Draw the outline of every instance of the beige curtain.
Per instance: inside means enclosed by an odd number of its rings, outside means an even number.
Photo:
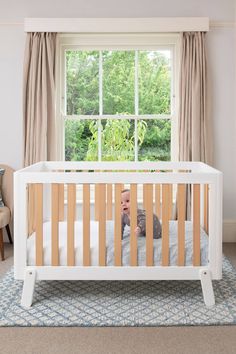
[[[55,93],[55,73],[56,51],[56,33],[28,33],[26,40],[24,64],[23,91],[23,107],[24,129],[24,167],[37,162],[56,159],[56,138]],[[34,185],[29,185],[28,192],[28,234],[30,235],[35,229],[35,213],[36,213]]]
[[[209,116],[208,87],[207,72],[206,53],[205,42],[206,34],[202,32],[187,32],[182,34],[182,47],[181,54],[180,77],[180,95],[179,118],[179,161],[202,161],[210,164],[212,160],[212,152],[211,148],[212,144]],[[190,204],[191,200],[191,190],[189,186],[187,193],[187,218],[190,219],[191,208]]]
[[[23,106],[24,128],[24,166],[44,160],[52,160],[56,159],[56,138],[55,105],[55,72],[56,50],[56,33],[28,33],[26,40],[24,65],[23,90]]]
[[[182,34],[182,50],[180,70],[180,96],[179,119],[179,160],[184,161],[200,161],[208,163],[211,163],[211,136],[209,126],[208,97],[207,96],[207,72],[206,59],[205,38],[206,34],[202,32],[187,32]]]

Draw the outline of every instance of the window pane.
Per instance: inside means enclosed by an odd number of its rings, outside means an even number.
[[[77,114],[78,115],[86,115],[99,114],[99,51],[66,51],[66,81],[67,113],[69,115]]]
[[[97,120],[65,120],[65,161],[87,161],[89,160],[94,161],[98,161],[98,155],[97,132]]]
[[[102,120],[102,161],[130,161],[134,160],[134,121],[126,119],[109,119],[105,120]]]
[[[170,51],[166,50],[167,51],[140,51],[139,54],[139,114],[171,114],[171,74]]]
[[[134,51],[103,51],[103,114],[134,114],[134,63],[135,55]]]
[[[149,119],[150,120],[142,120],[138,121],[138,145],[139,143],[138,159],[142,161],[166,161],[171,160],[171,120]]]

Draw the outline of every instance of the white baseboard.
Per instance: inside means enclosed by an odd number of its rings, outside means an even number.
[[[227,220],[227,219],[223,221],[223,242],[236,242],[236,220]]]

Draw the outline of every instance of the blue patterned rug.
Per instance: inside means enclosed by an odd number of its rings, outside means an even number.
[[[67,281],[42,281],[36,283],[33,306],[27,310],[21,307],[20,300],[22,289],[22,281],[16,281],[13,277],[13,269],[0,281],[0,326],[80,326],[84,327],[103,326],[162,326],[223,325],[236,324],[236,271],[228,260],[224,257],[223,266],[223,280],[213,282],[216,301],[216,305],[209,309],[204,305],[200,281]]]

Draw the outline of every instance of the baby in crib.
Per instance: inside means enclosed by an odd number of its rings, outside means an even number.
[[[122,239],[123,237],[124,229],[126,225],[130,226],[130,189],[126,189],[121,192],[121,200],[122,220],[121,218],[122,226]],[[142,209],[137,209],[137,227],[135,228],[135,232],[136,236],[146,236],[146,211]],[[153,238],[157,239],[161,237],[161,226],[160,222],[158,218],[154,213],[153,215]]]

